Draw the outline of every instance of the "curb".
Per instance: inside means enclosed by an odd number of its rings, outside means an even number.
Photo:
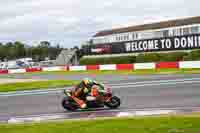
[[[57,71],[79,71],[96,70],[100,70],[98,71],[107,70],[115,70],[113,71],[122,70],[134,70],[153,69],[174,69],[187,69],[196,68],[200,68],[200,61],[180,61],[178,62],[157,62],[143,63],[125,64],[114,64],[96,65],[91,65],[73,66],[59,66],[38,68],[30,68],[18,69],[0,70],[0,74],[10,74],[21,73],[38,72]]]
[[[24,116],[12,117],[7,120],[7,123],[11,124],[14,123],[22,123],[39,122],[57,120],[79,120],[90,119],[88,120],[95,119],[112,118],[129,117],[146,116],[150,116],[169,115],[185,114],[194,113],[198,113],[200,112],[200,108],[198,107],[184,107],[182,108],[174,108],[158,109],[160,108],[154,109],[142,109],[138,110],[134,109],[120,110],[105,110],[105,108],[100,110],[83,112],[62,113],[54,114],[45,114],[28,116]]]

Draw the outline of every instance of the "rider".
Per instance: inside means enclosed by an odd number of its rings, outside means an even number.
[[[84,78],[76,87],[74,93],[73,91],[73,96],[74,96],[79,99],[79,100],[84,99],[84,100],[88,98],[94,98],[94,99],[98,96],[100,92],[104,90],[104,85],[100,83],[99,83],[96,81],[88,78]],[[86,108],[87,104],[86,106],[86,103],[82,100],[81,104],[77,103],[79,104],[81,108]]]

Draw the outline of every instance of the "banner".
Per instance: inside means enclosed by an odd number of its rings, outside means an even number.
[[[143,52],[164,51],[175,50],[183,50],[200,48],[200,34],[194,34],[190,35],[180,36],[172,37],[162,38],[143,40],[132,41],[126,42],[112,43],[108,44],[90,45],[87,51],[90,52],[85,54],[115,54],[124,53]]]

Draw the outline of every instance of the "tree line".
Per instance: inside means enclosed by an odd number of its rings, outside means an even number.
[[[59,44],[55,46],[51,46],[50,42],[46,41],[42,41],[36,46],[30,46],[26,44],[19,41],[17,41],[15,42],[1,43],[0,44],[0,60],[3,61],[12,60],[26,57],[30,57],[34,59],[33,60],[37,61],[41,61],[47,59],[47,58],[51,60],[57,59],[56,58],[63,48],[62,47],[61,48]]]

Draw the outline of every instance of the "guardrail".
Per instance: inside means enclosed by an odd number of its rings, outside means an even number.
[[[21,73],[35,72],[50,71],[79,71],[96,70],[132,70],[149,69],[158,69],[175,68],[179,69],[196,68],[200,68],[200,61],[182,61],[178,62],[162,62],[154,63],[156,62],[147,63],[143,63],[125,64],[116,64],[98,65],[92,65],[74,66],[58,66],[50,67],[34,68],[16,69],[4,70],[0,70],[0,74],[4,74]]]

